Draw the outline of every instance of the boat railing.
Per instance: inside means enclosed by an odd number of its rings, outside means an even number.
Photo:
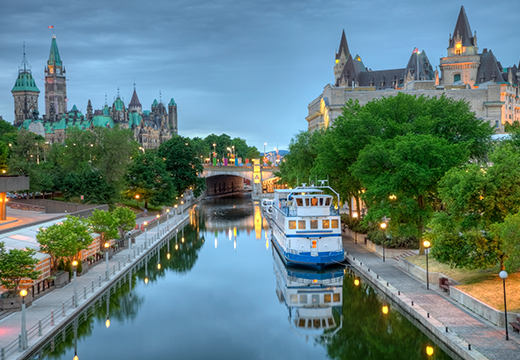
[[[288,217],[292,217],[297,216],[297,212],[296,208],[292,207],[283,206],[283,204],[280,208],[281,211]]]
[[[338,278],[333,278],[320,280],[320,284],[322,285],[327,284],[341,283],[343,281],[343,277],[336,277]],[[293,282],[305,284],[309,283],[310,280],[308,279],[292,276],[288,276],[288,279],[292,281]]]

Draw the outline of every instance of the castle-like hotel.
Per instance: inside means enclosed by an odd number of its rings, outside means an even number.
[[[341,38],[339,50],[336,54],[334,68],[335,82],[325,86],[323,93],[309,104],[307,120],[309,131],[328,127],[342,112],[342,108],[349,99],[358,100],[361,105],[378,98],[392,96],[400,92],[416,95],[435,96],[439,97],[443,95],[458,100],[462,99],[468,102],[478,118],[488,121],[498,134],[504,132],[504,124],[520,120],[520,103],[518,89],[520,74],[519,68],[515,65],[511,67],[503,67],[490,49],[485,48],[479,54],[476,33],[472,33],[464,7],[461,8],[453,34],[450,34],[446,57],[440,58],[439,66],[434,70],[425,52],[414,49],[405,68],[373,71],[365,66],[359,55],[354,56],[350,53],[344,30]]]
[[[127,108],[119,94],[110,108],[107,103],[102,110],[94,110],[89,99],[86,114],[82,114],[75,105],[68,111],[67,104],[66,71],[60,56],[55,36],[53,35],[49,58],[45,67],[45,115],[40,118],[38,108],[38,98],[40,92],[28,67],[24,52],[23,63],[12,91],[14,102],[15,115],[14,126],[21,127],[43,136],[50,143],[63,143],[67,129],[76,128],[83,130],[90,130],[96,127],[103,127],[112,128],[117,124],[120,128],[131,129],[134,133],[135,140],[140,143],[143,148],[156,148],[163,142],[169,140],[172,136],[177,134],[177,105],[172,98],[168,104],[168,108],[161,102],[154,101],[150,110],[143,110],[134,86],[133,95]]]

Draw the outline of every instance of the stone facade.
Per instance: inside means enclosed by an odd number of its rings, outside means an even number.
[[[308,106],[307,122],[309,131],[328,127],[342,112],[342,108],[349,99],[356,100],[363,105],[374,99],[396,95],[399,92],[420,96],[439,97],[443,95],[458,100],[463,100],[469,103],[477,118],[487,121],[499,133],[503,133],[505,124],[520,120],[520,102],[518,91],[520,73],[516,65],[506,68],[502,67],[490,50],[484,49],[482,53],[478,53],[476,32],[472,34],[464,7],[462,7],[455,28],[454,35],[449,37],[447,56],[440,59],[440,75],[438,70],[434,71],[424,51],[414,50],[406,67],[399,69],[373,71],[365,67],[358,54],[354,57],[350,54],[344,31],[341,38],[339,51],[336,55],[334,67],[335,83],[326,85],[321,95],[312,101]]]

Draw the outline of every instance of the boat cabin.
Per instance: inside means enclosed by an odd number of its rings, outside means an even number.
[[[320,189],[308,189],[297,189],[291,190],[289,189],[277,190],[275,194],[275,205],[289,216],[330,216],[333,198],[331,195],[327,195]]]

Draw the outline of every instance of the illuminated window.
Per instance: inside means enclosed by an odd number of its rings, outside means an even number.
[[[297,198],[296,200],[297,206],[303,206],[303,200],[301,198]]]
[[[320,328],[320,319],[314,319],[312,320],[313,324],[313,328],[318,328],[316,329]]]
[[[296,221],[294,220],[289,220],[289,229],[296,229]]]
[[[324,302],[326,303],[330,303],[331,301],[331,294],[325,294],[324,297]]]
[[[454,82],[457,82],[461,80],[461,75],[460,73],[458,74],[454,74]]]
[[[340,295],[339,293],[335,293],[334,295],[333,293],[333,301],[336,302],[340,302]]]
[[[305,294],[301,294],[300,297],[300,303],[303,304],[307,304],[307,295]]]
[[[311,203],[312,206],[317,206],[318,204],[318,199],[314,197],[313,196]]]
[[[336,220],[332,220],[331,222],[332,224],[332,228],[336,228],[335,229],[339,227],[339,222],[336,218]]]
[[[292,294],[291,293],[290,298],[291,303],[297,303],[298,301],[298,295],[296,294]]]
[[[320,300],[319,302],[319,295],[315,294],[316,295],[312,295],[312,304],[317,305],[315,304],[319,304]]]
[[[323,220],[322,224],[322,228],[325,229],[329,229],[330,225],[330,220]]]
[[[305,328],[306,323],[305,319],[299,319],[298,326],[298,327]]]
[[[306,227],[306,221],[304,220],[298,220],[298,229],[305,229]]]
[[[318,220],[310,220],[310,228],[313,229],[318,229]]]

